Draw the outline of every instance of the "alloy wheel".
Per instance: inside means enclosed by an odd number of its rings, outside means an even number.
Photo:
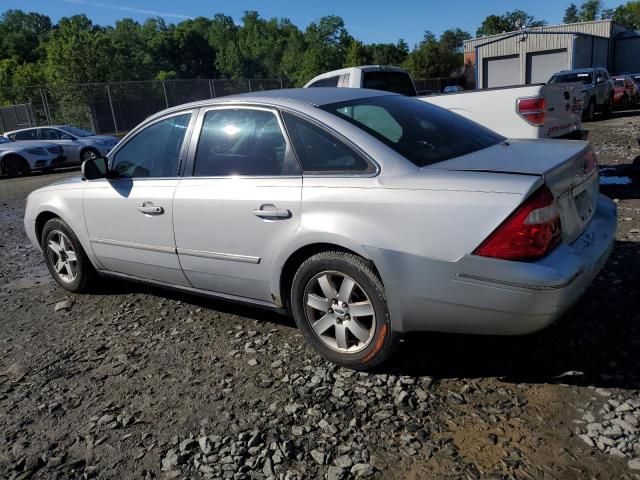
[[[96,158],[97,158],[96,152],[94,150],[88,149],[90,150],[86,150],[83,152],[82,159],[83,161],[92,160]]]
[[[78,275],[78,266],[76,253],[68,237],[62,232],[58,230],[53,230],[48,234],[46,248],[48,257],[54,270],[59,278],[65,283],[73,283]]]
[[[370,299],[362,287],[353,279],[348,276],[336,271],[324,271],[313,277],[306,286],[304,295],[305,311],[308,320],[313,330],[320,340],[330,348],[341,353],[355,353],[363,350],[372,342],[376,329],[376,319],[374,307]]]

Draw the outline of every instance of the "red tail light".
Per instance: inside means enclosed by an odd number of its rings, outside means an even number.
[[[519,98],[517,101],[517,108],[518,114],[524,118],[529,123],[535,126],[541,126],[545,124],[546,104],[545,98],[539,97],[534,97],[532,98]]]
[[[547,187],[543,186],[534,193],[477,248],[474,254],[481,256],[509,260],[524,260],[542,257],[554,248],[561,241],[561,226],[559,212],[553,195]]]

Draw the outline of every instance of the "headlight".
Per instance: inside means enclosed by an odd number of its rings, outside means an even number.
[[[48,156],[48,155],[44,148],[28,148],[24,151],[32,155],[37,156]]]

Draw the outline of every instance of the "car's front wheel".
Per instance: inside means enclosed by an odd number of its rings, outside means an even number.
[[[0,168],[3,174],[9,177],[23,176],[27,176],[31,173],[31,169],[28,163],[21,157],[17,155],[7,155],[2,161]]]
[[[100,155],[99,153],[96,149],[92,148],[85,148],[81,153],[81,161],[84,162],[88,160],[92,160],[101,156]]]
[[[392,330],[384,287],[380,279],[368,261],[356,255],[339,251],[328,251],[313,255],[302,264],[294,276],[291,295],[291,304],[295,320],[308,343],[326,359],[343,366],[355,369],[368,369],[383,362],[392,352],[396,343],[396,336]]]
[[[61,287],[68,291],[80,293],[89,289],[96,275],[95,270],[76,236],[69,226],[61,218],[54,218],[46,222],[41,237],[41,245],[44,255],[46,264],[52,276]]]

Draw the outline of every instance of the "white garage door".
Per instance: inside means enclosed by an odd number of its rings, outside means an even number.
[[[484,59],[483,64],[483,84],[484,88],[490,88],[517,85],[521,84],[520,73],[520,64],[518,55],[512,55],[514,56],[496,57]]]
[[[527,54],[527,84],[545,83],[557,72],[570,68],[566,49]]]

